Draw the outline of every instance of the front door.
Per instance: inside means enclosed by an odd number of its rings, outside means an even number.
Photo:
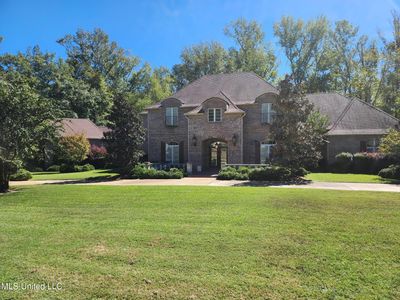
[[[222,164],[223,165],[227,163],[227,146],[225,142],[214,142],[210,144],[209,149],[209,164],[210,168],[215,169],[220,169]]]

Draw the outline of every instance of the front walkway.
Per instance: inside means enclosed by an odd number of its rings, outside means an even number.
[[[153,186],[265,186],[281,188],[300,188],[323,189],[342,190],[365,191],[396,192],[400,192],[400,184],[388,184],[366,183],[350,183],[328,182],[312,182],[301,184],[286,185],[282,184],[267,183],[259,182],[239,181],[235,180],[229,181],[222,181],[218,180],[214,177],[186,177],[182,179],[126,179],[111,181],[89,182],[85,182],[73,180],[56,180],[34,181],[29,181],[11,182],[11,186],[33,185],[48,184],[73,184],[96,185],[102,185],[123,186],[130,185]]]

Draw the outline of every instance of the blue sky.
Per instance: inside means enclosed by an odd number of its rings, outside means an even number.
[[[272,34],[272,25],[284,15],[289,15],[307,20],[325,14],[331,21],[346,19],[360,26],[360,32],[377,38],[378,29],[385,35],[390,34],[390,10],[395,9],[400,10],[400,0],[305,0],[301,1],[291,0],[256,0],[252,1],[236,0],[229,1],[225,0],[209,0],[185,1],[181,0],[115,1],[92,0],[86,1],[37,0],[33,1],[0,0],[0,35],[5,38],[0,47],[0,53],[25,51],[27,47],[38,44],[43,50],[54,52],[59,56],[65,56],[63,48],[56,43],[57,39],[80,28],[88,30],[98,27],[106,31],[114,41],[134,55],[136,55],[153,66],[163,65],[169,67],[179,62],[179,55],[183,47],[202,42],[216,40],[228,47],[232,44],[223,34],[223,29],[226,24],[239,17],[256,20],[261,23],[266,33],[266,38],[276,49],[281,65],[281,72],[287,68],[284,58]]]

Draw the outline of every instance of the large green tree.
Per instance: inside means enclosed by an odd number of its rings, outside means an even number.
[[[324,142],[324,136],[327,126],[327,119],[314,110],[313,106],[305,97],[300,87],[294,83],[290,76],[286,76],[286,78],[280,82],[279,87],[280,92],[275,105],[276,115],[272,123],[271,130],[271,134],[268,138],[275,141],[275,145],[273,148],[273,162],[288,167],[315,167],[318,163],[322,156],[321,150]]]
[[[180,55],[181,61],[182,62],[173,66],[173,72],[176,88],[178,89],[195,80],[207,74],[217,74],[225,72],[227,64],[228,58],[227,52],[222,45],[216,42],[212,42],[208,43],[204,43],[185,48]]]
[[[271,46],[265,43],[265,34],[260,24],[255,21],[249,21],[241,18],[232,22],[226,26],[224,31],[227,37],[231,37],[238,48],[233,47],[229,49],[229,64],[228,68],[232,71],[242,71],[247,72],[251,71],[268,81],[273,81],[277,75],[277,70],[276,57]]]
[[[274,32],[279,44],[283,49],[286,57],[289,62],[291,70],[291,75],[295,83],[299,85],[310,80],[312,76],[314,81],[316,80],[322,81],[320,79],[324,74],[324,65],[322,59],[324,50],[324,46],[328,31],[328,20],[324,17],[320,17],[315,20],[311,20],[306,22],[300,19],[295,20],[293,17],[283,17],[280,21],[274,24]]]
[[[99,83],[100,78],[104,78],[107,84],[114,89],[124,88],[132,73],[138,66],[140,61],[138,57],[130,55],[114,41],[110,41],[109,36],[102,30],[98,28],[91,31],[79,30],[74,34],[69,34],[58,40],[59,44],[65,47],[67,55],[67,63],[73,67],[73,74],[75,78],[83,80],[88,83],[93,87],[97,87]]]
[[[55,121],[57,117],[57,111],[53,106],[51,101],[37,93],[29,77],[27,77],[14,70],[0,70],[0,176],[0,192],[6,192],[9,188],[9,176],[21,166],[23,161],[33,157],[52,141],[56,133]]]
[[[383,66],[381,72],[381,77],[379,87],[379,95],[382,108],[389,113],[399,118],[400,116],[400,11],[392,11],[393,38],[389,39],[382,37],[384,47],[382,55],[383,57]]]
[[[107,145],[107,149],[113,163],[118,167],[126,169],[131,167],[137,163],[142,155],[142,146],[144,141],[145,133],[144,129],[142,125],[142,120],[136,107],[129,100],[125,94],[117,94],[113,102],[113,106],[110,114],[108,118],[109,122],[108,127],[112,130],[104,134]]]
[[[277,70],[276,57],[271,46],[265,42],[265,35],[260,25],[254,21],[248,21],[244,19],[239,19],[227,25],[224,31],[226,35],[233,40],[235,46],[227,50],[219,43],[215,42],[198,44],[184,49],[181,54],[181,62],[173,66],[172,72],[175,83],[175,88],[178,89],[191,82],[205,75],[233,72],[253,72],[268,81],[273,81],[277,75]]]

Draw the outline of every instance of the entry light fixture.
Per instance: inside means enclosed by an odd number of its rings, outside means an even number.
[[[195,146],[197,145],[197,137],[194,135],[193,134],[192,141],[192,145]]]
[[[235,133],[232,137],[232,142],[234,146],[236,146],[238,137],[237,136]]]

